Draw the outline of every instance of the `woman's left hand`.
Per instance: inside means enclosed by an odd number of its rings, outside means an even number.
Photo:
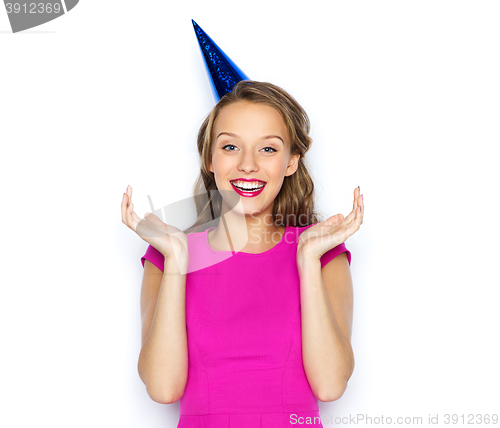
[[[354,191],[353,211],[345,218],[342,214],[338,214],[331,217],[310,227],[299,236],[297,252],[320,259],[322,255],[331,249],[344,242],[359,229],[363,221],[364,209],[364,201],[357,186]]]

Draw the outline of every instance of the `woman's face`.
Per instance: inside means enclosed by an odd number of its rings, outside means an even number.
[[[282,186],[285,177],[293,174],[298,166],[299,155],[289,156],[291,144],[286,126],[279,112],[275,109],[267,105],[245,101],[239,101],[221,109],[215,121],[213,130],[212,161],[208,169],[214,173],[217,186],[223,197],[234,192],[235,200],[241,199],[246,214],[272,213],[273,203]],[[238,195],[232,184],[236,179],[262,180],[265,184],[263,189],[258,195],[252,196]]]

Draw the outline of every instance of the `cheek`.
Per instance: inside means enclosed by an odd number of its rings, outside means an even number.
[[[219,156],[219,157],[215,155],[215,156],[212,157],[212,173],[213,173],[215,179],[215,176],[222,177],[225,175],[228,168],[227,162],[224,158]]]
[[[269,165],[270,168],[273,172],[273,177],[278,178],[282,178],[286,172],[287,167],[288,163],[285,160],[281,159],[273,159],[273,163]]]
[[[220,161],[220,160],[216,153],[213,153],[211,157],[212,167],[212,168],[216,168],[219,165]]]
[[[212,159],[212,165],[211,163],[212,172],[216,173],[215,172],[220,169],[218,160],[216,156],[213,156]]]

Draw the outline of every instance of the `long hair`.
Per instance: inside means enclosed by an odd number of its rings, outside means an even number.
[[[198,218],[193,225],[183,231],[185,234],[203,231],[209,227],[207,223],[219,218],[221,214],[222,198],[217,188],[214,174],[209,169],[212,154],[213,140],[213,129],[216,118],[223,107],[241,101],[265,104],[274,108],[281,114],[289,134],[291,143],[290,154],[300,154],[297,171],[289,176],[285,176],[281,189],[274,201],[273,208],[273,220],[276,226],[288,226],[302,227],[319,222],[319,214],[314,211],[314,185],[305,164],[305,154],[309,149],[313,140],[308,136],[310,129],[310,121],[305,111],[297,101],[283,89],[271,83],[245,80],[237,83],[231,92],[224,95],[206,117],[200,128],[197,139],[197,146],[201,162],[200,172],[193,186],[193,196]]]

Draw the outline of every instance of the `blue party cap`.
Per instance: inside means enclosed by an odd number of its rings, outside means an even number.
[[[234,63],[202,29],[193,19],[192,21],[193,25],[205,63],[207,73],[210,77],[213,95],[216,102],[227,93],[231,92],[236,83],[242,80],[250,80],[248,76]]]

